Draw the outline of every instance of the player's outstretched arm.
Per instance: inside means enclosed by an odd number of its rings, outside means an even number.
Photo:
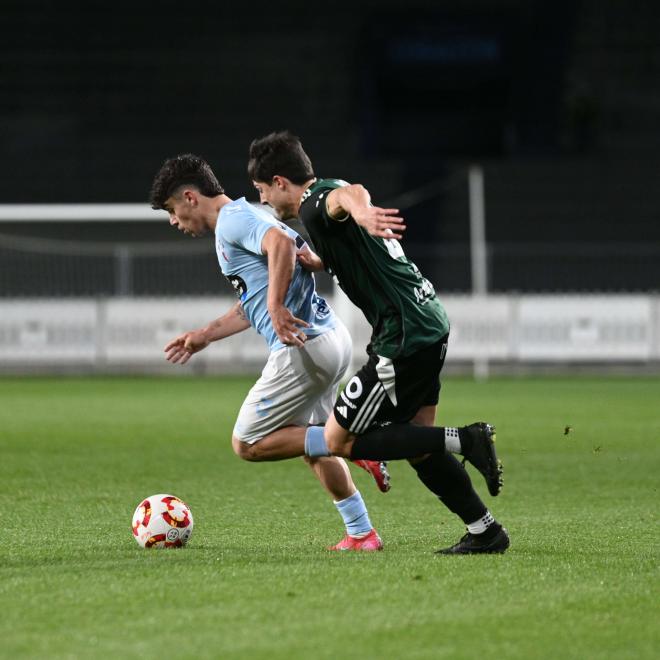
[[[284,304],[287,292],[292,279],[296,258],[296,247],[294,239],[277,227],[273,227],[266,232],[262,241],[262,252],[268,257],[268,270],[269,276],[267,306],[273,327],[280,341],[286,345],[302,346],[306,337],[300,327],[309,327],[308,323],[295,317]]]
[[[400,239],[406,227],[403,219],[399,215],[399,209],[387,209],[371,205],[369,192],[360,184],[353,184],[334,189],[329,193],[326,199],[326,208],[329,216],[339,221],[345,221],[349,215],[371,235],[383,238]]]
[[[168,343],[165,347],[166,359],[173,363],[185,364],[193,355],[207,347],[210,343],[227,337],[242,331],[250,327],[250,323],[243,312],[241,304],[237,303],[223,316],[213,321],[204,328],[183,333]]]

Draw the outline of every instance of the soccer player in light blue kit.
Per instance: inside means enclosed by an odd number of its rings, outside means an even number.
[[[351,360],[351,340],[347,330],[322,298],[317,295],[312,271],[323,269],[320,260],[296,232],[242,198],[234,201],[225,194],[208,164],[197,156],[189,154],[166,160],[154,180],[151,195],[152,208],[166,210],[170,216],[170,224],[195,237],[214,231],[216,249],[221,270],[234,287],[239,300],[228,312],[205,327],[182,334],[165,347],[167,360],[184,365],[191,356],[213,342],[235,334],[252,326],[267,340],[270,354],[261,376],[249,392],[239,412],[232,435],[233,450],[243,459],[252,461],[279,460],[304,455],[304,447],[298,447],[292,436],[301,437],[300,427],[325,423],[332,410],[340,381]],[[305,458],[331,496],[346,525],[346,537],[329,549],[370,551],[382,549],[382,541],[371,524],[363,499],[356,489],[345,461],[338,457]],[[269,269],[289,263],[291,276],[287,291],[276,291],[269,276]],[[390,486],[385,465],[375,461],[360,461],[361,466],[371,473],[382,491]],[[285,292],[285,307],[279,310],[280,339],[273,328],[271,300]]]

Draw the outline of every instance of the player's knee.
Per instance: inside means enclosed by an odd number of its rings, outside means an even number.
[[[350,456],[352,445],[352,439],[347,438],[336,434],[327,434],[325,438],[326,440],[326,444],[331,455],[346,458],[350,458]]]
[[[234,453],[242,459],[248,461],[258,461],[262,459],[258,448],[258,443],[250,444],[239,439],[235,435],[232,438],[232,446]]]
[[[432,405],[428,405],[420,408],[415,416],[411,421],[414,424],[425,426],[434,426],[435,422],[436,406]]]
[[[432,454],[425,454],[425,455],[417,457],[408,458],[407,460],[410,465],[414,467],[414,466],[419,464],[423,462],[428,459],[431,455]]]
[[[346,458],[350,458],[350,454],[352,447],[354,436],[347,430],[337,423],[336,419],[331,416],[324,428],[324,437],[328,450],[331,455]]]

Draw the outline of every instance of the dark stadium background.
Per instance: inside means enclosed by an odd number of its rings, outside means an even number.
[[[406,250],[442,291],[467,291],[470,287],[466,167],[474,161],[484,165],[491,290],[499,291],[654,291],[660,282],[660,29],[660,6],[656,2],[500,0],[287,3],[73,2],[4,0],[1,7],[0,74],[0,203],[146,202],[151,179],[164,158],[183,151],[198,152],[210,161],[230,195],[255,197],[245,172],[249,140],[275,129],[288,128],[300,135],[320,174],[364,182],[376,202],[401,204],[408,222]],[[158,223],[3,223],[4,235],[49,237],[79,241],[173,241],[184,240]],[[12,263],[0,296],[52,294],[27,257]],[[207,267],[187,283],[168,283],[166,293],[209,293],[218,288],[212,254]],[[399,195],[418,190],[417,203],[407,207]],[[137,294],[162,293],[157,282],[149,282]]]

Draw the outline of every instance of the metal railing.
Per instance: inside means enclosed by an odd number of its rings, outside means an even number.
[[[152,225],[168,221],[165,213],[151,210],[147,204],[69,204],[65,205],[0,205],[0,298],[33,297],[216,295],[228,292],[229,288],[219,274],[212,241],[121,240],[94,240],[99,223],[124,222],[141,223],[160,239],[160,229]],[[389,200],[383,204],[405,210],[438,197],[468,182],[470,217],[470,242],[448,244],[403,242],[406,253],[439,291],[483,294],[487,292],[652,292],[660,290],[660,283],[655,276],[660,262],[660,245],[653,243],[546,243],[486,242],[486,208],[483,192],[483,176],[479,167],[456,170],[451,176],[433,181]],[[71,223],[85,223],[85,232],[93,240],[52,238],[53,227],[67,226]],[[32,231],[20,232],[22,223]],[[5,223],[11,223],[13,232],[7,231]],[[35,227],[41,227],[42,235],[36,235]],[[321,283],[324,290],[329,288],[326,280]]]

